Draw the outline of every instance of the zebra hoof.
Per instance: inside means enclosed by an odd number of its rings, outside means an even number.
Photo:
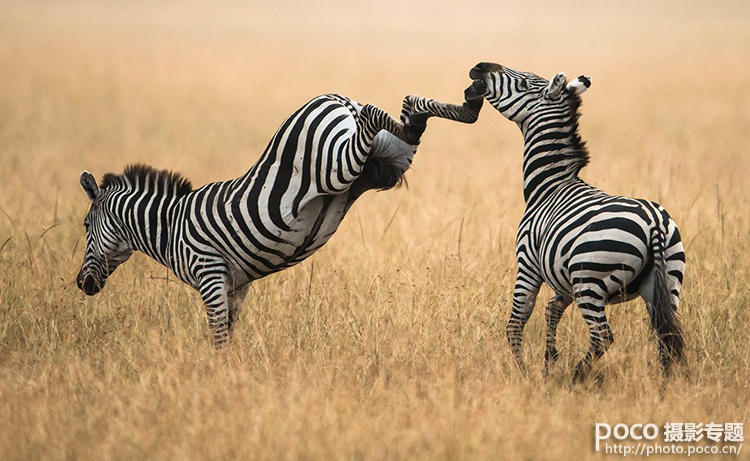
[[[429,117],[430,116],[428,112],[416,112],[418,113],[413,113],[409,115],[408,125],[411,125],[417,127],[426,127],[426,123]]]
[[[599,387],[603,387],[605,383],[605,375],[603,371],[599,370],[594,375],[592,379],[593,379],[594,384],[595,384]]]
[[[410,116],[408,122],[404,127],[404,133],[405,141],[409,144],[414,145],[418,144],[426,128],[426,124],[429,114],[425,112],[408,115]]]
[[[482,80],[474,80],[470,86],[465,90],[464,95],[465,101],[470,102],[470,103],[479,100],[479,101],[483,100],[484,95],[487,91],[487,84]]]
[[[558,359],[559,354],[556,348],[552,347],[545,350],[545,364],[550,364],[556,362]]]
[[[580,363],[575,367],[574,375],[573,376],[572,383],[575,385],[580,383],[584,380],[587,371],[585,365],[586,364]]]

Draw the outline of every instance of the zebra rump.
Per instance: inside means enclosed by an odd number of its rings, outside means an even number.
[[[363,189],[363,192],[367,190],[377,190],[382,191],[400,187],[405,183],[405,172],[394,162],[390,159],[384,158],[370,158],[365,164],[362,173],[353,186]]]
[[[405,181],[405,172],[410,168],[418,143],[411,145],[384,131],[380,131],[373,140],[373,148],[374,154],[368,157],[359,176],[352,185],[352,196],[357,197],[368,190],[375,190],[382,191],[400,187]],[[405,130],[409,133],[410,125],[406,125]]]

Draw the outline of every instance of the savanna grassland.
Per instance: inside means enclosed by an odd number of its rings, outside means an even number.
[[[163,2],[0,2],[0,458],[11,459],[578,459],[594,458],[594,423],[749,422],[750,217],[750,5],[741,1],[528,3],[507,8],[498,2],[380,2],[376,4],[281,2],[276,6]],[[431,120],[404,189],[362,196],[330,243],[302,265],[254,283],[232,345],[218,352],[211,347],[201,298],[156,263],[138,254],[117,271],[99,296],[86,297],[74,286],[85,244],[82,221],[89,204],[77,181],[83,168],[100,178],[135,161],[180,171],[196,185],[239,176],[251,167],[283,119],[318,93],[337,92],[398,114],[401,98],[409,92],[460,103],[471,66],[485,59],[550,77],[557,71],[593,76],[593,87],[585,94],[581,130],[593,157],[582,177],[608,191],[662,202],[681,227],[688,264],[681,309],[687,343],[687,376],[663,381],[642,301],[609,308],[615,343],[598,368],[604,380],[571,387],[572,368],[588,346],[588,332],[578,311],[570,308],[558,329],[561,358],[547,381],[541,378],[544,324],[543,303],[526,326],[527,380],[514,368],[504,335],[515,272],[514,236],[523,209],[520,132],[487,104],[475,126]]]

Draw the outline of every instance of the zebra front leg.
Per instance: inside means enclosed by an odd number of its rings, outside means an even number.
[[[524,328],[535,306],[536,297],[541,284],[529,286],[523,281],[517,278],[513,298],[513,306],[510,318],[506,327],[506,335],[510,345],[517,367],[523,372],[525,368],[522,349],[523,333]]]
[[[599,292],[598,286],[592,285],[593,286],[577,287],[575,291],[579,294],[576,301],[587,324],[590,331],[590,347],[583,359],[576,365],[573,380],[574,384],[583,380],[592,367],[594,362],[599,359],[614,342],[614,337],[608,324],[605,311],[606,297]],[[580,295],[580,293],[586,293],[586,295]]]
[[[209,274],[202,276],[199,289],[202,298],[207,312],[209,328],[213,336],[213,345],[218,348],[224,345],[231,338],[230,324],[230,307],[228,287],[228,278],[225,272],[214,271]]]
[[[558,352],[556,348],[556,333],[559,322],[565,310],[572,301],[572,299],[563,295],[556,295],[551,298],[546,307],[545,312],[545,316],[547,327],[544,363],[544,375],[548,375],[549,366],[558,359]]]

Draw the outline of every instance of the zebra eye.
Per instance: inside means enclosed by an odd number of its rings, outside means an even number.
[[[526,79],[520,79],[518,83],[518,87],[520,91],[524,91],[528,90],[528,84]]]
[[[83,224],[86,230],[88,230],[90,225],[89,221],[87,220],[85,220]]]

